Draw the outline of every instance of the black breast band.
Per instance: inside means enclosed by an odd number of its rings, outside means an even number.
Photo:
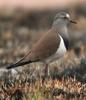
[[[69,48],[69,44],[70,44],[68,39],[64,38],[63,37],[64,43],[65,44],[67,51]]]

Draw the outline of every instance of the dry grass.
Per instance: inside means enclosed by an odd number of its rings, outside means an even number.
[[[5,73],[1,76],[0,77],[0,99],[3,100],[3,99],[10,100],[46,100],[63,100],[61,99],[68,100],[85,100],[86,98],[86,64],[85,48],[81,48],[79,55],[76,55],[74,52],[74,50],[70,50],[66,56],[57,62],[50,65],[50,71],[51,77],[49,78],[44,77],[43,72],[43,65],[38,63],[36,64],[31,64],[29,67],[28,64],[25,68],[21,69],[24,70],[16,74],[11,73],[10,71],[8,72],[3,72]],[[38,70],[37,67],[37,66],[39,66]],[[69,55],[71,54],[72,56]],[[20,68],[19,69],[20,71]]]
[[[24,81],[20,81],[20,79],[15,81],[16,82],[12,82],[12,80],[9,80],[11,81],[7,83],[3,82],[0,85],[1,85],[0,96],[1,100],[6,98],[6,100],[11,100],[9,99],[16,100],[41,100],[39,99],[46,100],[60,100],[64,98],[65,98],[65,100],[71,99],[73,100],[77,99],[78,100],[85,100],[86,98],[86,84],[83,84],[75,79],[71,78],[67,78],[67,79],[62,78],[61,80],[56,80],[58,79],[52,80],[53,79],[45,80],[43,83],[42,80],[38,81],[34,82],[36,83],[30,82],[27,81],[29,80]]]

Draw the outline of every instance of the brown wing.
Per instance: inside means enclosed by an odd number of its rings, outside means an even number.
[[[60,38],[57,32],[52,29],[53,30],[51,30],[42,37],[41,38],[33,47],[30,54],[26,57],[28,61],[29,60],[33,60],[32,61],[38,60],[36,59],[42,60],[54,54],[57,50],[59,46],[60,42]]]
[[[60,38],[58,34],[59,33],[56,33],[53,29],[51,30],[42,37],[35,45],[30,52],[25,55],[24,57],[14,64],[12,64],[8,66],[7,65],[7,69],[13,68],[23,65],[27,64],[41,60],[41,61],[54,54],[57,50],[59,46],[60,42]]]

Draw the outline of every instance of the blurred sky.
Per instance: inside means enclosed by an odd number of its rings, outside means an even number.
[[[22,8],[30,10],[35,10],[38,9],[36,10],[50,9],[61,7],[73,5],[80,3],[84,3],[82,4],[86,3],[86,0],[0,0],[0,9],[4,9],[7,10],[5,9],[9,10],[7,9],[11,10],[17,8]]]

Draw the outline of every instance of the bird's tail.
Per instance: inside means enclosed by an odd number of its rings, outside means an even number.
[[[33,62],[37,62],[39,60],[34,60],[36,61],[29,61],[17,62],[18,63],[8,65],[6,68],[7,69],[15,68],[21,66],[32,63]]]
[[[6,68],[7,69],[15,68],[21,66],[32,63],[33,62],[38,62],[40,60],[38,59],[34,60],[34,61],[27,59],[27,57],[31,52],[30,50],[26,55],[17,62],[13,64],[8,65]]]

